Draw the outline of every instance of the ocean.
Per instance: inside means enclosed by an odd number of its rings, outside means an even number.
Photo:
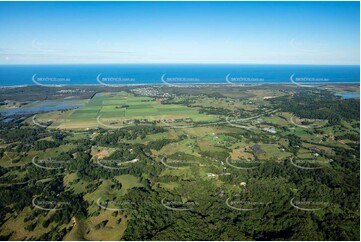
[[[300,84],[315,83],[360,83],[360,65],[340,65],[336,66],[324,65],[252,65],[236,64],[232,65],[228,64],[121,64],[117,65],[113,64],[90,64],[88,65],[0,65],[0,86],[12,86],[35,85],[54,86],[77,85],[108,85],[112,86],[124,85],[167,84],[174,85],[197,84],[275,84],[299,83]]]

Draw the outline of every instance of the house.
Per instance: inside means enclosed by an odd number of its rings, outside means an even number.
[[[207,176],[211,178],[218,178],[218,175],[211,173],[207,173]]]
[[[263,128],[264,131],[274,134],[278,132],[272,127],[269,128]]]
[[[258,154],[263,153],[263,151],[260,146],[261,145],[256,144],[250,147],[256,154]]]

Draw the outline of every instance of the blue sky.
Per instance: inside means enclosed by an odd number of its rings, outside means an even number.
[[[35,64],[124,63],[243,63],[266,64],[360,64],[360,10],[359,2],[0,2],[0,64]]]

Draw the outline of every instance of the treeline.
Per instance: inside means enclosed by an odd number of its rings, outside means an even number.
[[[160,151],[159,150],[161,149],[166,145],[176,141],[177,140],[165,139],[160,139],[158,140],[151,141],[147,144],[147,148],[150,150],[151,149]]]
[[[37,129],[28,127],[14,126],[10,127],[4,126],[2,126],[0,130],[0,136],[5,142],[6,143],[21,142],[28,143],[32,143],[39,139],[40,138],[45,137],[41,135],[45,132],[41,128]]]
[[[312,119],[319,119],[328,120],[329,124],[333,125],[335,124],[339,124],[342,119],[349,120],[359,120],[360,114],[360,104],[359,100],[351,99],[341,99],[335,96],[331,93],[327,91],[319,91],[314,90],[312,91],[302,91],[294,93],[292,96],[284,96],[272,99],[269,101],[278,108],[285,112],[291,112],[298,116],[298,117]]]
[[[138,126],[127,127],[120,129],[116,130],[112,133],[109,133],[109,131],[104,130],[102,134],[98,135],[96,138],[96,143],[100,145],[113,145],[119,143],[120,140],[133,140],[138,138],[139,137],[142,139],[146,137],[146,135],[151,134],[161,133],[166,131],[166,129],[159,127],[155,125],[142,125]]]
[[[234,112],[230,110],[225,108],[207,107],[203,107],[201,106],[200,110],[199,108],[199,113],[204,113],[210,115],[217,115],[230,116],[234,116]],[[195,107],[197,107],[196,105]]]

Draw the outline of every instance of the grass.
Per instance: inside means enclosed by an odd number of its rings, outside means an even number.
[[[119,176],[113,177],[120,182],[121,182],[122,186],[121,190],[120,191],[120,195],[125,195],[128,191],[128,190],[133,188],[136,187],[140,187],[144,186],[140,183],[138,178],[132,175],[121,175]]]
[[[167,157],[177,152],[178,151],[182,151],[182,153],[184,153],[192,155],[198,155],[194,152],[195,148],[193,148],[195,143],[195,140],[187,139],[188,140],[183,140],[178,142],[174,142],[166,145],[159,151],[153,151],[152,153],[157,156]]]
[[[165,183],[161,182],[157,182],[156,184],[155,182],[155,187],[159,186],[158,185],[162,188],[166,189],[167,190],[173,190],[178,187],[179,187],[179,183],[177,182],[171,182]]]
[[[274,115],[273,116],[267,117],[262,117],[263,120],[267,122],[272,123],[283,126],[287,126],[288,125],[288,121],[286,121],[286,120]]]
[[[192,179],[193,177],[193,176],[190,169],[166,169],[161,172],[160,177],[163,176],[169,176],[182,177],[184,179]]]
[[[26,226],[35,222],[33,221],[29,221],[25,223],[24,218],[32,214],[32,210],[30,207],[26,207],[16,216],[10,216],[6,219],[4,225],[3,223],[2,228],[0,231],[0,236],[6,236],[13,232],[9,240],[19,240],[17,241],[26,240],[31,240],[31,238],[38,238],[43,234],[48,232],[51,230],[52,224],[51,224],[46,228],[42,227],[42,222],[46,219],[48,219],[51,215],[57,211],[51,211],[44,216],[44,213],[38,216],[37,226],[33,231],[29,231],[25,230]]]
[[[98,216],[89,218],[88,220],[89,228],[89,233],[84,237],[89,240],[104,241],[116,241],[120,240],[125,230],[127,225],[127,221],[124,215],[119,215],[116,217],[111,216],[112,212],[113,211],[103,210]],[[109,220],[105,227],[98,229],[95,228],[96,225],[100,223],[105,220]],[[115,223],[118,219],[122,219],[122,222],[119,224]]]
[[[283,151],[281,151],[279,146],[276,144],[260,144],[261,149],[265,152],[257,156],[262,160],[275,159],[278,161],[284,160],[285,159],[291,156],[293,154]]]
[[[26,153],[18,162],[13,163],[11,159],[16,159],[21,157],[21,154],[16,152],[6,152],[4,156],[0,159],[0,165],[3,167],[19,167],[27,164],[30,163],[35,156],[39,159],[48,159],[53,158],[51,159],[56,160],[56,158],[61,152],[65,152],[70,150],[76,146],[74,145],[62,145],[58,147],[46,149],[45,151],[39,151],[31,150]]]
[[[85,200],[93,204],[93,205],[89,207],[88,211],[90,214],[96,212],[99,208],[96,202],[100,197],[101,201],[109,200],[111,201],[115,199],[121,199],[121,197],[127,193],[129,189],[131,189],[135,187],[142,187],[143,185],[139,182],[138,178],[132,175],[123,175],[114,177],[116,179],[122,184],[122,188],[120,190],[115,188],[110,187],[114,183],[110,180],[101,180],[102,182],[100,186],[98,186],[96,190],[90,193],[87,193],[84,197]]]
[[[124,214],[119,213],[116,217],[112,216],[112,211],[106,210],[101,210],[98,216],[91,217],[87,219],[82,219],[76,218],[76,224],[69,233],[67,233],[63,240],[68,241],[94,240],[104,241],[116,241],[120,240],[127,226],[127,220]],[[105,227],[97,229],[95,226],[105,220],[109,220]],[[117,224],[117,220],[121,219],[121,223]],[[73,223],[73,221],[70,222]]]

